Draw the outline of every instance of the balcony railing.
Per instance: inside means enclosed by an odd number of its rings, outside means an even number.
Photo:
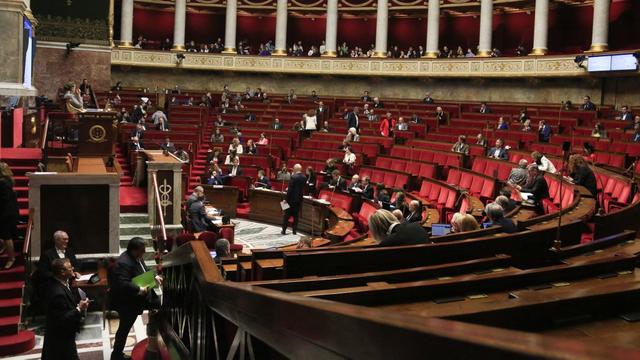
[[[112,65],[144,67],[179,68],[198,70],[282,73],[336,75],[407,77],[572,77],[589,75],[585,69],[577,66],[573,55],[490,58],[415,59],[360,58],[286,57],[273,57],[247,56],[201,53],[184,53],[185,58],[179,62],[175,53],[149,50],[112,48]]]

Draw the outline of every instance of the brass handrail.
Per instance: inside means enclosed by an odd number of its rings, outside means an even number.
[[[162,242],[158,242],[158,251],[160,254],[164,251],[165,245],[167,240],[166,229],[163,216],[162,207],[160,200],[160,196],[158,188],[157,176],[156,172],[152,172],[152,176],[153,186],[155,198],[155,203],[157,207],[158,215],[160,223],[160,227],[162,236]]]

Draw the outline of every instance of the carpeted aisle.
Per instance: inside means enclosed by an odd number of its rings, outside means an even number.
[[[120,213],[147,213],[147,189],[131,186],[120,186]]]

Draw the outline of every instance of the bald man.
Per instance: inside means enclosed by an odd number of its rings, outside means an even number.
[[[420,202],[416,200],[412,200],[409,204],[409,210],[410,212],[404,220],[408,223],[417,222],[421,222],[422,218],[422,214],[421,213],[422,211]]]
[[[300,164],[295,164],[293,168],[293,174],[289,182],[286,197],[286,201],[289,206],[284,212],[281,235],[285,235],[288,224],[289,217],[293,217],[293,224],[292,226],[293,234],[297,234],[297,228],[300,208],[303,200],[303,193],[306,183],[306,176],[302,172],[302,168]]]

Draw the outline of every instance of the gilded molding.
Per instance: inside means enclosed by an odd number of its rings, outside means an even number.
[[[241,56],[222,54],[187,53],[185,58],[179,66],[184,69],[218,71],[260,72],[341,75],[408,77],[568,77],[589,75],[585,69],[578,68],[574,62],[575,55],[528,57],[437,59],[413,59],[361,58],[356,59],[323,57],[318,58]],[[169,52],[119,48],[112,49],[112,66],[177,68],[175,55]]]

